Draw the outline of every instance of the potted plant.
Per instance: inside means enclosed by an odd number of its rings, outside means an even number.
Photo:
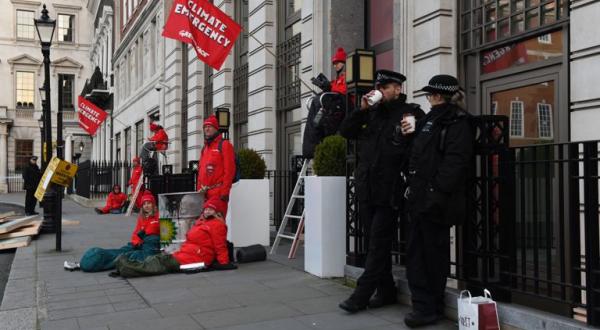
[[[229,209],[226,219],[228,227],[228,239],[233,242],[235,246],[246,246],[254,244],[269,245],[269,212],[270,208],[269,191],[269,180],[265,179],[266,165],[262,157],[255,151],[251,149],[242,149],[235,153],[240,167],[240,180],[233,184],[230,194]]]
[[[338,135],[326,137],[316,148],[313,166],[316,176],[307,177],[305,183],[305,271],[320,277],[343,277],[346,257],[345,245],[346,235],[346,185],[345,170],[346,140]]]

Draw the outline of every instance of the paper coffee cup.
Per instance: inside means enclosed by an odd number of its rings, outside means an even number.
[[[406,131],[406,133],[413,133],[415,130],[416,124],[416,120],[414,115],[412,114],[405,114],[403,118],[406,122],[410,124],[411,128]]]
[[[368,106],[372,106],[378,103],[382,100],[383,96],[381,92],[378,90],[374,90],[369,93],[372,94],[367,97],[367,103],[370,105]]]

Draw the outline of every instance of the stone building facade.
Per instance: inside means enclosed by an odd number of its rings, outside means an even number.
[[[40,17],[42,5],[40,1],[22,0],[6,0],[4,8],[5,14],[0,18],[0,75],[3,79],[3,92],[0,96],[0,192],[8,191],[7,178],[9,172],[16,176],[20,176],[20,171],[32,155],[41,156],[41,129],[38,121],[41,117],[42,109],[39,89],[44,83],[43,58],[33,19]],[[56,139],[56,113],[58,105],[58,79],[60,74],[66,81],[63,87],[64,137],[84,133],[78,126],[75,109],[76,95],[83,86],[91,71],[89,63],[90,35],[91,30],[89,26],[90,18],[84,0],[71,1],[63,0],[54,0],[45,3],[50,15],[57,23],[50,55],[51,64],[50,77],[53,138]],[[65,143],[65,152],[70,154],[74,143]]]

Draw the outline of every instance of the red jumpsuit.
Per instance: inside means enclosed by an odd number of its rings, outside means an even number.
[[[160,235],[160,226],[158,214],[156,211],[154,215],[147,217],[149,218],[144,218],[144,217],[141,211],[137,221],[136,226],[131,236],[131,241],[132,245],[137,246],[143,243],[144,240],[143,237],[138,236],[138,233],[143,229],[145,236],[154,235]]]
[[[331,90],[332,92],[336,92],[345,95],[347,92],[347,87],[345,79],[345,73],[343,72],[339,74],[337,78],[331,82]]]
[[[201,152],[199,164],[199,169],[197,181],[197,190],[206,189],[205,201],[216,197],[224,201],[228,201],[233,179],[235,175],[235,156],[233,147],[229,141],[223,140],[221,151],[219,151],[219,144],[222,138],[219,134],[214,140],[203,148]],[[224,218],[227,211],[227,205],[222,211]]]
[[[196,222],[192,228],[187,232],[186,239],[178,251],[171,255],[178,261],[180,265],[202,262],[208,266],[216,259],[219,264],[227,264],[230,262],[228,253],[228,249],[226,241],[227,231],[227,227],[222,218],[217,218],[205,219],[201,217]]]
[[[150,141],[154,141],[155,145],[156,151],[162,151],[167,149],[168,145],[168,136],[163,128],[162,127],[157,130],[153,136],[149,138]]]
[[[115,192],[110,192],[107,199],[106,204],[102,210],[101,208],[102,213],[108,213],[112,210],[115,209],[120,209],[124,204],[127,199],[127,197],[125,193],[121,192],[117,194],[113,193]]]

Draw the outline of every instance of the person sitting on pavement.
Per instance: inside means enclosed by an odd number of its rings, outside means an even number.
[[[222,213],[226,203],[216,197],[205,202],[202,215],[197,219],[192,227],[187,233],[185,242],[181,246],[179,250],[171,254],[159,254],[151,256],[140,262],[124,256],[119,257],[116,262],[117,271],[110,274],[111,276],[134,277],[159,275],[181,271],[179,266],[201,263],[207,268],[218,270],[234,269],[238,268],[230,260],[226,241],[227,229]]]
[[[142,167],[140,163],[140,157],[134,157],[132,161],[134,166],[132,170],[131,177],[127,184],[130,186],[130,193],[132,198],[139,181],[142,177],[143,172]],[[135,200],[135,209],[139,210],[141,207],[141,198],[143,194],[144,190],[143,184]]]
[[[115,184],[112,191],[110,192],[106,201],[106,205],[102,208],[95,208],[96,213],[101,214],[105,214],[109,213],[114,214],[118,214],[123,213],[123,209],[126,203],[127,199],[127,195],[121,191],[121,185]]]
[[[160,229],[158,211],[155,199],[151,192],[147,190],[142,197],[142,208],[137,220],[137,224],[131,236],[131,241],[126,245],[117,249],[106,249],[95,247],[87,250],[82,257],[79,263],[65,261],[64,268],[68,270],[75,270],[80,269],[85,272],[96,272],[113,269],[117,258],[122,255],[129,259],[141,261],[150,256],[160,252]]]
[[[150,130],[154,135],[149,138],[147,142],[143,145],[140,151],[140,155],[142,162],[142,166],[146,166],[146,162],[149,157],[150,159],[150,151],[163,151],[167,149],[168,145],[168,136],[165,131],[163,127],[158,124],[152,121],[149,126]]]

